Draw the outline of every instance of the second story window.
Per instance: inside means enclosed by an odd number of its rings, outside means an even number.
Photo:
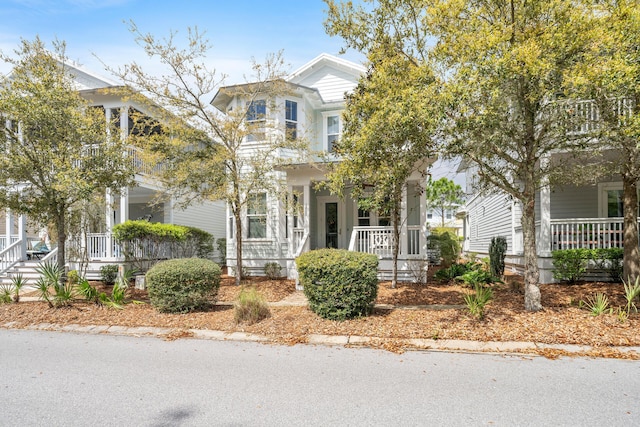
[[[339,138],[340,134],[340,119],[339,115],[331,115],[326,117],[326,127],[327,129],[326,136],[327,152],[334,152],[334,145]]]
[[[297,114],[297,102],[288,100],[285,100],[285,113],[286,135],[286,141],[292,141],[297,139],[297,121],[298,123]]]
[[[250,132],[246,138],[248,142],[261,140],[264,139],[264,126],[266,119],[266,100],[256,100],[247,103],[246,121],[249,127]]]

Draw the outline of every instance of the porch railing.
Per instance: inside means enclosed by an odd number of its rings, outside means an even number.
[[[619,248],[623,247],[623,218],[579,218],[577,219],[567,219],[551,220],[551,250],[570,249],[579,249],[584,248],[588,249],[601,248]]]
[[[597,104],[592,100],[581,100],[577,101],[571,100],[562,105],[571,113],[576,122],[574,129],[570,134],[578,135],[590,133],[595,131],[599,128],[600,113]],[[632,99],[626,98],[612,100],[612,109],[614,109],[616,115],[621,121],[629,118],[633,112],[634,103]]]
[[[16,264],[21,261],[22,251],[22,240],[17,240],[8,247],[1,251],[0,252],[0,274],[4,274]]]
[[[353,251],[368,253],[377,255],[383,258],[388,258],[392,256],[393,228],[376,226],[370,227],[363,227],[357,226],[353,228],[348,250]]]
[[[305,250],[309,250],[309,233],[304,230],[304,228],[294,228],[293,233],[293,248],[294,258],[296,258],[302,254]]]
[[[164,167],[164,163],[157,163],[149,162],[145,157],[142,150],[136,147],[130,146],[127,149],[127,156],[129,161],[137,173],[146,175],[150,175],[157,172],[162,171]]]
[[[407,229],[407,251],[408,255],[420,255],[422,246],[420,237],[421,233],[421,226],[418,225],[414,226],[408,226]]]
[[[373,226],[357,226],[353,228],[349,245],[349,250],[373,254],[377,255],[382,258],[391,258],[393,255],[393,227]],[[417,256],[423,253],[421,238],[421,226],[407,226],[407,236],[406,247],[399,247],[399,254],[405,254],[411,256]]]
[[[121,252],[120,247],[114,240],[111,233],[87,233],[87,254],[90,259],[96,259],[112,257],[121,257]]]
[[[6,235],[0,235],[0,251],[4,250],[7,247],[6,242]],[[17,235],[11,235],[11,241],[10,243],[12,244],[19,240],[21,238]]]
[[[299,256],[304,250],[308,242],[309,238],[309,233],[305,232],[305,229],[297,227],[293,229],[293,249],[294,257]]]

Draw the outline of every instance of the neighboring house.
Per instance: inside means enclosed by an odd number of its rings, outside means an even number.
[[[596,185],[568,185],[552,189],[547,186],[536,193],[536,236],[538,259],[540,270],[540,283],[553,283],[551,252],[558,249],[599,248],[623,248],[622,180],[618,175],[600,179]],[[466,172],[467,182],[466,194],[470,194],[465,205],[459,212],[459,216],[463,219],[464,251],[476,253],[482,256],[487,256],[491,237],[502,236],[506,237],[508,245],[506,261],[514,271],[523,272],[524,259],[523,254],[523,239],[521,223],[522,211],[521,204],[502,192],[485,194],[474,190],[477,177],[476,168],[462,160],[458,172]]]
[[[225,207],[223,202],[209,202],[183,209],[178,209],[175,204],[175,200],[168,199],[161,203],[153,203],[160,188],[148,173],[155,165],[146,164],[136,148],[130,147],[124,155],[136,172],[134,186],[125,189],[116,197],[110,194],[105,194],[105,210],[103,219],[91,229],[85,230],[85,235],[74,241],[85,252],[89,262],[88,275],[95,277],[101,265],[107,263],[113,264],[123,260],[111,236],[112,227],[127,220],[144,219],[155,222],[194,226],[213,234],[215,238],[225,237]],[[73,75],[79,92],[93,106],[103,108],[108,122],[119,118],[119,128],[125,135],[131,133],[131,114],[135,111],[144,112],[144,107],[105,90],[119,88],[118,83],[94,73],[76,64],[65,63],[66,70]],[[10,273],[9,264],[25,260],[27,255],[24,251],[30,249],[30,243],[25,244],[19,260],[11,259],[2,252],[9,244],[17,241],[32,242],[39,240],[42,236],[41,227],[36,224],[29,224],[25,216],[18,217],[7,210],[4,217],[0,220],[0,279]],[[70,268],[74,268],[73,254],[69,253]],[[55,257],[55,251],[51,251],[50,257]]]
[[[444,210],[444,227],[453,228],[457,236],[462,236],[463,220],[455,215],[461,207],[456,205]],[[426,220],[429,228],[442,227],[443,219],[441,209],[428,209],[426,215]]]
[[[301,207],[300,212],[287,211],[282,200],[266,192],[255,195],[263,201],[258,209],[253,209],[244,217],[243,266],[253,275],[263,275],[265,262],[278,262],[289,277],[296,278],[295,258],[303,252],[318,248],[340,248],[376,254],[380,257],[380,277],[391,277],[391,230],[389,218],[375,212],[358,209],[357,202],[351,199],[349,190],[343,200],[315,185],[326,180],[327,164],[340,160],[332,155],[333,145],[340,137],[343,124],[341,114],[345,106],[345,94],[354,89],[359,79],[366,71],[363,66],[323,53],[287,77],[288,94],[264,104],[288,106],[277,111],[265,110],[266,117],[280,124],[282,132],[292,130],[308,139],[311,150],[324,152],[327,156],[308,163],[301,163],[284,167],[274,174],[286,183],[289,198],[296,200]],[[400,247],[399,277],[404,280],[410,279],[411,260],[424,259],[426,209],[421,190],[426,184],[424,171],[416,171],[407,183],[404,202]],[[241,90],[233,91],[233,87],[220,89],[211,103],[224,113],[235,105],[245,105]],[[229,266],[235,266],[235,228],[232,215],[227,211],[227,261]],[[260,141],[246,141],[247,150]]]

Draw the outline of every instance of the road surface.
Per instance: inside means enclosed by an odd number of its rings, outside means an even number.
[[[292,347],[248,343],[185,339],[169,342],[151,338],[0,329],[0,358],[2,365],[0,376],[0,426],[242,426],[246,425],[285,426],[457,425],[464,426],[565,425],[580,426],[597,425],[640,426],[640,361],[570,358],[551,360],[540,357],[434,352],[410,352],[400,355],[379,350],[297,345]]]

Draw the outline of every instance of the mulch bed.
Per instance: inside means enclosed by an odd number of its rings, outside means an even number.
[[[228,331],[242,331],[264,335],[277,342],[293,344],[306,341],[309,334],[372,336],[388,340],[414,338],[447,339],[461,339],[481,341],[530,341],[542,343],[577,344],[588,345],[603,349],[603,355],[609,346],[640,346],[640,314],[632,313],[626,322],[620,322],[616,314],[592,316],[590,312],[578,306],[579,302],[601,291],[608,296],[614,309],[625,304],[623,285],[607,283],[593,283],[541,285],[543,311],[535,313],[526,312],[523,307],[522,280],[517,276],[507,277],[506,283],[494,286],[494,300],[487,306],[485,319],[479,320],[470,316],[465,308],[434,309],[376,309],[371,316],[340,322],[325,320],[317,316],[306,307],[271,307],[271,317],[253,325],[237,325],[233,318],[233,306],[216,306],[209,311],[185,314],[160,314],[148,304],[129,304],[122,310],[111,309],[77,301],[71,308],[50,309],[44,302],[24,302],[0,305],[0,325],[12,322],[10,327],[23,328],[35,324],[47,323],[58,324],[145,326],[172,328],[177,330],[204,329]],[[463,295],[470,290],[455,284],[441,284],[432,280],[426,285],[402,283],[393,290],[388,281],[380,284],[376,303],[396,305],[464,305]],[[294,282],[289,280],[268,280],[264,278],[252,278],[245,284],[256,287],[271,302],[278,301],[295,292]],[[231,278],[224,277],[217,297],[219,302],[232,302],[240,291]],[[130,298],[148,303],[146,291],[131,290]]]

